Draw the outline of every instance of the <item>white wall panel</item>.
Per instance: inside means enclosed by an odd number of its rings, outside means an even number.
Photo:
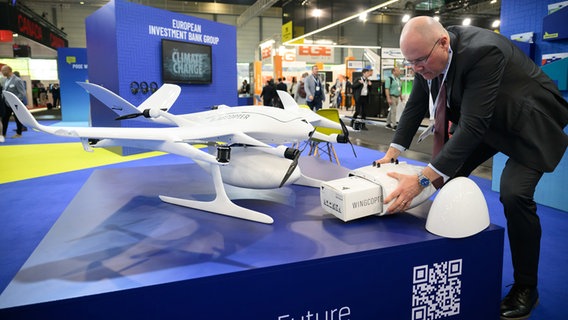
[[[237,29],[237,62],[248,63],[255,61],[256,54],[255,54],[261,39],[260,38],[260,18],[254,18],[241,27]]]

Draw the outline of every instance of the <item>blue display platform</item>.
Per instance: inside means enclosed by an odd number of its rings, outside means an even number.
[[[274,225],[266,225],[166,204],[157,199],[158,194],[180,197],[212,197],[213,189],[209,176],[194,164],[96,170],[91,176],[0,297],[0,319],[65,318],[88,319],[114,318],[161,319],[427,319],[498,319],[501,294],[501,280],[503,249],[503,228],[493,225],[471,238],[446,240],[425,231],[424,207],[414,212],[383,217],[370,217],[346,223],[325,212],[319,205],[319,189],[297,186],[265,191],[230,189],[230,195],[237,198],[253,196],[255,200],[235,200],[240,205],[270,214],[275,220]],[[317,162],[320,172],[345,173],[333,164]]]

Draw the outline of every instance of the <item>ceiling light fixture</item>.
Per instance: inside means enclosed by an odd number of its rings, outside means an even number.
[[[295,41],[303,39],[310,36],[321,32],[337,26],[354,19],[357,19],[361,14],[365,13],[365,14],[376,10],[380,8],[385,7],[393,3],[400,1],[401,0],[390,0],[378,5],[368,9],[362,12],[348,17],[321,28],[292,39],[284,42],[285,45],[290,44]]]
[[[495,20],[494,22],[493,20],[492,27],[493,28],[498,28],[500,25],[500,20]]]
[[[471,25],[471,20],[470,18],[466,18],[462,21],[462,25],[467,26]]]

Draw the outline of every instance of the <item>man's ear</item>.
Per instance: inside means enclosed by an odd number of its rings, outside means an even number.
[[[440,39],[440,45],[444,48],[448,48],[450,44],[450,40],[448,36],[446,35],[442,35],[442,37]]]

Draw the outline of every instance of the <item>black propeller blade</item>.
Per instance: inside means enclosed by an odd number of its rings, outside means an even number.
[[[292,159],[292,162],[285,175],[279,187],[282,187],[292,174],[296,168],[298,164],[299,158],[301,153],[298,149],[292,148],[287,148],[284,155],[286,159]]]
[[[342,143],[346,143],[346,142],[350,144],[355,157],[357,158],[357,155],[353,145],[349,138],[349,132],[346,125],[345,124],[340,118],[339,121],[342,128],[343,134],[338,136],[338,142]],[[341,138],[341,142],[340,140]]]
[[[143,115],[143,113],[132,113],[134,114],[129,114],[118,117],[114,120],[123,120],[136,118]]]
[[[136,118],[140,116],[144,116],[146,118],[150,118],[150,109],[146,109],[142,112],[129,114],[118,117],[114,120],[123,120]],[[163,111],[164,111],[168,110],[165,108],[160,109]]]

